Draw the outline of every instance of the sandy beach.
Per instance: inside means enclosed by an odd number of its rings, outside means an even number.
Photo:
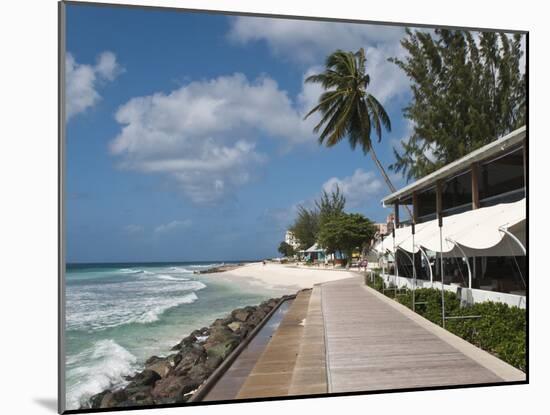
[[[342,269],[333,269],[315,268],[297,267],[292,265],[268,263],[264,265],[261,263],[250,263],[223,273],[215,274],[219,277],[237,282],[248,282],[254,284],[262,284],[272,288],[287,289],[289,293],[294,293],[297,289],[310,288],[316,284],[353,277],[355,274]]]

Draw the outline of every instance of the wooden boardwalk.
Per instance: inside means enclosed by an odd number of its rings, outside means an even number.
[[[297,296],[271,340],[237,395],[238,399],[283,396],[289,395],[294,371],[301,346],[305,327],[304,323],[308,309],[311,291],[302,291]]]
[[[364,285],[363,278],[357,277],[324,283],[299,293],[280,322],[275,332],[267,336],[260,333],[209,393],[204,400],[219,400],[273,397],[361,391],[492,383],[525,380],[525,374],[426,320],[405,307]]]
[[[345,392],[469,384],[502,382],[504,379],[485,366],[467,356],[449,343],[406,315],[363,285],[362,278],[358,277],[322,284],[322,308],[325,326],[327,354],[328,384],[329,392]]]
[[[237,358],[202,400],[205,401],[215,401],[235,399],[239,391],[252,371],[257,362],[283,319],[288,309],[292,304],[293,300],[284,301],[271,317],[269,321],[263,326]]]

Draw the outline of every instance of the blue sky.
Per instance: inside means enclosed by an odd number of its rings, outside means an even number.
[[[380,199],[388,192],[370,158],[344,142],[332,149],[319,146],[312,131],[315,119],[303,121],[303,116],[314,104],[321,90],[315,85],[304,85],[304,76],[319,71],[326,56],[337,48],[349,50],[366,49],[368,70],[372,80],[371,92],[382,102],[391,117],[392,129],[375,148],[385,167],[394,161],[391,148],[406,137],[410,126],[400,112],[410,99],[408,80],[387,58],[404,54],[399,44],[404,30],[397,27],[257,18],[139,9],[67,5],[67,171],[66,178],[67,258],[71,262],[174,261],[252,259],[275,256],[286,227],[292,222],[298,204],[309,204],[324,190],[337,184],[343,188],[348,200],[348,211],[361,212],[374,221],[383,221],[389,210],[381,208]],[[398,187],[405,183],[399,176],[391,175]]]

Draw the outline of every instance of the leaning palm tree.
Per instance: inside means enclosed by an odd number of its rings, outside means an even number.
[[[314,128],[314,133],[319,133],[319,143],[331,147],[335,145],[347,137],[350,144],[353,149],[360,145],[365,154],[369,154],[383,177],[391,192],[396,192],[395,188],[378,158],[372,145],[371,132],[374,128],[379,142],[382,136],[382,125],[387,131],[391,131],[391,124],[390,119],[384,108],[376,98],[368,92],[370,77],[366,72],[366,58],[363,47],[357,53],[338,50],[327,57],[324,72],[310,76],[304,81],[310,83],[320,83],[326,91],[320,97],[317,105],[307,113],[304,119],[317,112],[321,113],[321,120]]]

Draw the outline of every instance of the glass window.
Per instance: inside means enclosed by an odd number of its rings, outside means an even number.
[[[446,181],[443,186],[442,193],[442,200],[443,210],[451,209],[460,206],[470,204],[471,206],[472,200],[471,175],[471,171],[470,171],[454,177]]]
[[[522,189],[524,186],[523,149],[519,149],[509,154],[486,163],[480,166],[479,188],[480,194],[480,199],[488,198]]]
[[[418,192],[417,199],[418,208],[417,213],[418,217],[422,217],[435,214],[436,212],[436,203],[437,205],[436,196],[436,191],[435,186],[431,188],[426,190],[419,193]]]

